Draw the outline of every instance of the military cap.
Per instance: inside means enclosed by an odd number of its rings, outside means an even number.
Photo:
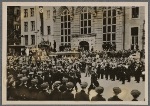
[[[68,80],[68,78],[63,77],[62,80],[63,82],[67,82]]]
[[[73,88],[74,86],[75,85],[71,82],[67,82],[69,83],[66,83],[66,87],[69,88]]]
[[[35,73],[33,72],[28,73],[32,75]]]
[[[26,73],[28,71],[26,70],[22,70],[22,73]]]
[[[119,93],[117,94],[121,93],[121,89],[118,87],[114,87],[113,89],[114,93]]]
[[[32,78],[31,83],[35,84],[38,83],[38,79],[33,79]]]
[[[27,77],[23,77],[19,80],[23,81],[27,81],[29,79]]]
[[[133,90],[132,89],[131,94],[133,97],[138,97],[141,93],[141,92],[137,90]]]
[[[99,86],[100,87],[96,87],[95,90],[95,91],[99,94],[103,93],[104,89],[103,87]]]
[[[60,81],[56,81],[53,83],[53,87],[57,87],[62,83]]]
[[[49,86],[48,82],[45,82],[41,84],[41,87],[44,89],[48,87]]]
[[[39,74],[40,74],[44,73],[41,71],[36,72]]]
[[[19,78],[23,77],[23,74],[18,74],[17,77]]]
[[[85,88],[89,85],[88,84],[87,82],[81,82],[81,88]]]

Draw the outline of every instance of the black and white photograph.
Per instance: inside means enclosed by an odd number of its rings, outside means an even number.
[[[71,2],[27,2],[3,2],[2,37],[2,84],[3,104],[41,104],[83,104],[133,104],[140,105],[148,104],[148,3],[144,2],[115,2]]]

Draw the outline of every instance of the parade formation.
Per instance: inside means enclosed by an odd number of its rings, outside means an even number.
[[[136,83],[140,83],[142,77],[142,81],[145,81],[145,64],[143,60],[144,56],[144,52],[137,50],[123,50],[118,51],[114,50],[110,51],[106,50],[102,51],[96,51],[78,50],[79,55],[76,56],[72,55],[68,55],[66,54],[75,51],[67,51],[63,52],[58,55],[50,55],[51,53],[47,53],[44,49],[42,50],[40,49],[33,51],[30,49],[26,50],[25,54],[17,55],[9,55],[7,61],[7,100],[34,100],[57,101],[107,101],[102,95],[104,89],[98,81],[102,79],[113,81],[117,80],[124,84],[131,81],[131,78],[134,78]],[[108,101],[124,101],[117,96],[122,90],[118,87],[113,87],[114,96],[109,98]],[[138,101],[137,98],[141,95],[140,91],[134,89],[130,92],[134,99],[131,101]],[[95,90],[98,94],[90,99],[89,97],[91,90]],[[84,77],[88,77],[91,82],[86,82],[81,80],[81,74],[84,74]],[[132,54],[137,54],[139,53],[141,57],[137,58],[133,57]],[[76,84],[79,84],[81,88],[80,92]],[[74,94],[71,92],[75,90],[77,92]],[[89,90],[86,94],[85,89]]]

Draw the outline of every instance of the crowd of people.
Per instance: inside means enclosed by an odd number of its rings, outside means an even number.
[[[7,65],[7,99],[10,100],[73,100],[82,101],[89,100],[89,93],[93,88],[98,93],[96,97],[92,97],[91,101],[96,100],[101,100],[105,101],[106,99],[101,96],[104,90],[104,88],[100,86],[98,80],[103,79],[114,81],[117,80],[122,82],[122,84],[125,84],[126,80],[129,82],[131,81],[131,77],[134,77],[136,82],[139,84],[141,76],[144,82],[145,80],[145,63],[140,59],[136,60],[129,57],[134,51],[129,50],[119,51],[105,52],[107,51],[100,52],[84,51],[80,52],[80,57],[68,56],[64,56],[66,55],[53,57],[47,56],[45,60],[41,60],[41,53],[36,53],[39,55],[31,55],[33,54],[28,55],[14,56],[8,60]],[[113,90],[115,94],[115,96],[107,100],[113,100],[120,101],[117,95],[121,92],[121,88],[115,87]],[[85,73],[85,77],[90,77],[91,81],[90,84],[81,81],[81,73]],[[140,91],[134,90],[130,92],[134,98],[133,100],[137,100],[137,98],[140,94]],[[81,86],[82,89],[79,93],[78,89],[77,84],[78,82]],[[75,88],[76,93],[74,96],[72,92]],[[88,94],[84,93],[86,88],[88,89]]]

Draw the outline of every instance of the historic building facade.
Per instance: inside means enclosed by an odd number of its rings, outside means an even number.
[[[37,45],[44,40],[44,41],[48,41],[51,42],[52,47],[55,41],[56,43],[56,49],[58,52],[60,45],[70,45],[72,50],[73,49],[77,49],[80,47],[87,49],[102,50],[102,46],[104,42],[105,43],[116,44],[116,49],[119,50],[126,49],[135,48],[136,45],[140,46],[139,47],[139,49],[143,49],[144,41],[144,28],[145,12],[144,7],[96,7],[74,6],[63,6],[49,7],[51,6],[46,7],[38,6],[31,7],[27,7],[23,6],[25,7],[21,7],[21,30],[22,40],[21,38],[22,45],[31,46]]]

